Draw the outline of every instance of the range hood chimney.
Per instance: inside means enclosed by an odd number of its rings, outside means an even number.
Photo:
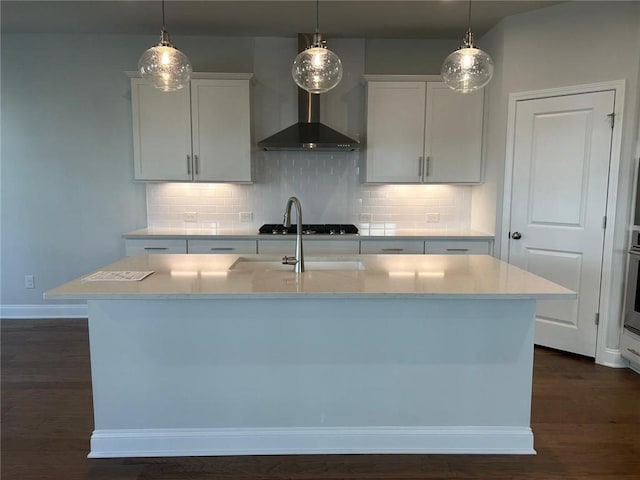
[[[258,146],[268,151],[353,151],[359,149],[360,143],[325,125],[320,122],[320,95],[308,92],[298,87],[298,123],[291,126],[259,142]],[[299,33],[298,38],[299,51],[304,50],[309,44],[309,36]]]

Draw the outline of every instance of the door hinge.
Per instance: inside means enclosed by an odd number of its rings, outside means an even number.
[[[602,228],[605,229],[606,229],[607,223],[607,216],[605,216],[607,215],[603,216],[603,224]]]
[[[612,129],[614,128],[615,120],[616,115],[615,112],[613,112],[607,115],[607,117],[609,117],[611,123],[611,127]]]
[[[599,312],[595,314],[595,325],[599,325],[600,316]]]

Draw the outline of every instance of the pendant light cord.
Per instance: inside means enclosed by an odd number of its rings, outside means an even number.
[[[471,27],[471,0],[469,0],[468,7],[468,29],[472,28]]]
[[[318,33],[319,33],[319,0],[316,0],[316,28],[315,32]]]
[[[162,29],[165,30],[165,4],[164,0],[162,0],[161,4],[162,6]]]

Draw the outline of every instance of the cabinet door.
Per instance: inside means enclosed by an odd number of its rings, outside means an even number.
[[[483,112],[483,90],[467,94],[462,94],[451,90],[443,82],[427,83],[425,134],[425,153],[426,159],[424,183],[479,183],[482,179],[482,134]]]
[[[178,239],[126,239],[125,244],[126,256],[141,254],[155,254],[178,253],[187,253],[186,240]]]
[[[187,241],[187,250],[189,254],[257,254],[257,240],[236,239],[234,240],[210,239],[195,239]]]
[[[486,255],[491,253],[491,241],[487,240],[427,240],[425,243],[425,254],[484,254]]]
[[[361,240],[361,254],[424,254],[424,240]]]
[[[131,82],[134,152],[134,179],[139,180],[170,180],[183,181],[192,179],[191,168],[191,132],[190,89],[186,88],[173,92],[163,92],[147,84],[141,78],[132,78]]]
[[[368,82],[366,173],[366,181],[374,183],[418,183],[422,182],[423,163],[425,98],[425,82]]]
[[[192,129],[195,181],[233,182],[251,182],[250,96],[248,80],[196,79],[191,81],[192,100]]]

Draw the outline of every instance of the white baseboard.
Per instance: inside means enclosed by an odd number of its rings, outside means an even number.
[[[605,366],[615,368],[628,368],[628,362],[622,357],[619,349],[606,348],[602,354],[596,358],[596,363]]]
[[[55,318],[88,318],[88,309],[86,304],[55,304],[53,305],[0,305],[0,318],[5,319],[32,319]]]
[[[92,436],[90,458],[195,456],[250,455],[330,454],[534,454],[532,430],[527,427],[358,427],[351,428],[326,427],[320,428],[162,429],[112,430],[95,430]]]

